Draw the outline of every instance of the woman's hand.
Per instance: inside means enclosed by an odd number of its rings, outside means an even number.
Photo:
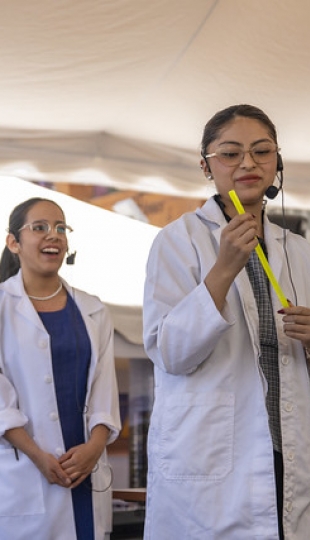
[[[109,429],[105,425],[98,424],[93,429],[89,441],[83,444],[73,447],[60,457],[58,461],[60,465],[71,480],[71,488],[75,488],[77,486],[87,478],[95,467],[99,459],[105,448],[109,433]]]
[[[258,230],[256,221],[251,214],[247,213],[240,215],[236,215],[223,230],[221,236],[219,252],[217,260],[206,277],[204,282],[218,310],[221,311],[224,306],[227,293],[233,281],[248,261],[250,254],[258,244],[257,235]]]
[[[256,220],[251,214],[247,213],[240,215],[236,215],[223,230],[221,236],[220,247],[217,264],[224,268],[230,268],[231,273],[235,278],[248,261],[250,254],[257,245],[258,243],[257,237],[258,229]]]
[[[56,458],[52,455],[48,453],[42,451],[36,458],[34,461],[36,465],[41,472],[43,474],[50,484],[57,484],[61,486],[67,488],[72,486],[72,482],[68,474],[61,466]]]
[[[67,488],[71,486],[71,480],[66,472],[62,468],[57,459],[53,455],[43,451],[29,435],[23,427],[19,427],[17,428],[13,428],[5,432],[4,436],[18,452],[19,450],[26,454],[50,483],[59,485]]]
[[[87,478],[95,467],[98,460],[101,454],[101,451],[98,456],[98,452],[89,442],[73,447],[59,458],[59,463],[65,472],[71,479],[71,483],[70,487],[73,488],[77,486]]]
[[[300,306],[296,306],[290,305],[290,307],[279,310],[278,313],[284,314],[283,319],[283,329],[286,335],[291,338],[301,341],[305,348],[310,349],[310,309],[306,307]]]

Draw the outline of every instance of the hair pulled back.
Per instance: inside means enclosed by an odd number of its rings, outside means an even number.
[[[201,152],[202,156],[206,156],[209,144],[215,140],[220,136],[220,131],[237,117],[244,117],[260,121],[267,129],[271,137],[277,145],[277,134],[276,129],[273,123],[265,113],[260,109],[254,106],[246,104],[240,104],[238,105],[234,105],[219,111],[209,120],[205,126],[201,144]]]

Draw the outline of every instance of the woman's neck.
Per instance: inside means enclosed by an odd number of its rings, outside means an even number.
[[[44,298],[54,294],[56,291],[60,292],[61,288],[61,281],[57,273],[49,276],[44,276],[27,272],[22,272],[24,287],[27,295],[40,298]]]

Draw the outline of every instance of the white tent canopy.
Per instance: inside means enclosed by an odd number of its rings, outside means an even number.
[[[234,103],[249,102],[264,109],[276,124],[285,167],[285,183],[289,206],[309,207],[310,195],[308,184],[310,173],[310,114],[309,99],[310,77],[310,3],[300,0],[191,0],[159,0],[152,2],[145,0],[84,0],[43,2],[39,0],[1,0],[0,63],[1,76],[0,95],[0,173],[32,179],[103,184],[114,187],[202,197],[208,196],[205,182],[198,165],[200,139],[205,122],[217,110]]]

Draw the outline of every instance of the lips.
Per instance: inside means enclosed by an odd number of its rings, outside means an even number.
[[[56,255],[54,254],[59,254],[60,251],[59,248],[53,247],[46,247],[41,250],[42,253],[47,254]]]
[[[259,181],[261,179],[260,176],[251,174],[247,175],[245,175],[237,179],[238,182],[250,182]]]

